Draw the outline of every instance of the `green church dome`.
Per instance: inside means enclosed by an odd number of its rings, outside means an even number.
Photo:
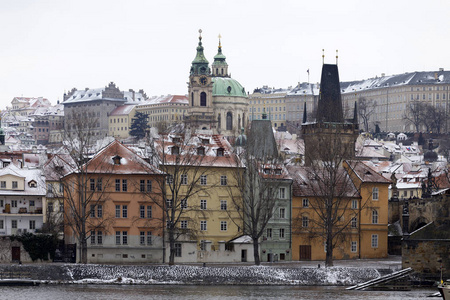
[[[212,78],[213,84],[213,91],[212,89],[213,96],[220,96],[239,97],[243,97],[247,98],[247,94],[245,91],[244,87],[237,81],[231,78],[227,77],[214,77]]]

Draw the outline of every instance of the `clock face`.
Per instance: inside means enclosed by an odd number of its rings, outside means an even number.
[[[200,84],[202,85],[206,85],[207,83],[207,77],[205,76],[201,76],[200,79]]]

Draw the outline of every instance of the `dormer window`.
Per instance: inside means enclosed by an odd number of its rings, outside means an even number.
[[[224,149],[222,148],[218,148],[217,151],[217,156],[220,157],[224,156]]]
[[[205,154],[205,147],[201,147],[203,146],[197,148],[197,155],[199,155],[204,156]]]
[[[265,168],[264,170],[264,174],[270,174],[270,169],[269,168]]]
[[[209,144],[209,139],[201,139],[202,144],[206,145]]]
[[[179,148],[178,146],[174,146],[172,147],[171,148],[171,154],[174,155],[179,155]]]
[[[118,155],[117,155],[112,158],[114,163],[114,165],[120,165],[121,163],[121,158],[123,158]]]
[[[36,188],[37,186],[37,182],[34,180],[32,180],[28,182],[28,186],[31,188]]]
[[[282,170],[280,169],[275,169],[275,174],[277,175],[281,175],[282,174]]]
[[[172,140],[173,143],[180,143],[180,138],[178,137],[173,137]]]

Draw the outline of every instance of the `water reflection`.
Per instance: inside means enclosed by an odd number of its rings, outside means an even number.
[[[354,300],[358,299],[371,300],[397,300],[422,299],[435,292],[435,289],[420,289],[409,291],[398,291],[394,292],[382,291],[348,291],[341,287],[304,287],[282,286],[187,286],[173,285],[139,286],[93,285],[43,285],[36,287],[0,287],[0,299],[25,299],[29,300],[48,299],[62,299],[66,300],[83,299],[106,299],[110,300],[135,299],[225,299],[229,300],[242,299],[299,299]]]

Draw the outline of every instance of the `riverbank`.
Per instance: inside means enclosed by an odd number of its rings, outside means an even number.
[[[301,263],[297,262],[288,262],[258,266],[237,264],[233,265],[178,265],[174,266],[162,265],[98,265],[90,264],[86,265],[78,264],[28,264],[24,265],[12,264],[0,265],[0,278],[26,278],[51,284],[62,283],[82,284],[86,283],[95,284],[155,284],[212,285],[283,285],[322,286],[345,286],[352,285],[366,281],[394,271],[399,266],[395,265],[396,260],[352,260],[336,262],[336,267],[324,268],[323,264],[319,267],[320,262]]]

